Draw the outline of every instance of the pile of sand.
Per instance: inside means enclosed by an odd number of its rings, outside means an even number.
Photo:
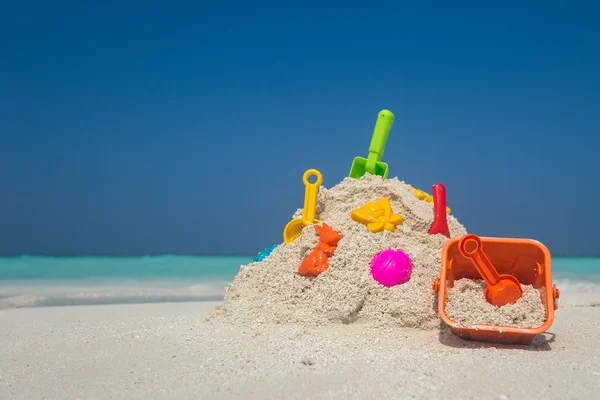
[[[546,320],[545,310],[538,290],[529,285],[521,285],[524,295],[513,304],[508,304],[499,308],[487,302],[482,291],[486,283],[482,280],[461,279],[456,281],[454,287],[448,290],[448,295],[445,305],[446,316],[464,326],[479,324],[488,324],[524,328],[534,328],[543,325]]]
[[[312,225],[305,227],[302,236],[293,243],[279,245],[266,259],[242,267],[232,283],[226,289],[224,302],[208,317],[246,325],[269,323],[290,323],[318,325],[330,323],[364,323],[376,326],[396,326],[432,329],[440,326],[435,295],[432,289],[432,282],[439,275],[442,247],[448,239],[442,235],[429,235],[428,231],[433,221],[433,206],[417,198],[409,185],[395,178],[383,180],[379,177],[366,174],[361,180],[347,178],[329,190],[321,186],[318,197],[316,218],[326,223],[343,235],[326,271],[315,278],[308,278],[297,274],[298,266],[306,255],[312,251],[319,240]],[[387,248],[401,249],[409,255],[414,265],[410,282],[389,288],[380,285],[370,276],[370,261],[380,251]],[[365,226],[350,219],[350,211],[385,196],[390,200],[393,212],[402,216],[405,221],[393,232],[371,233]],[[463,236],[467,231],[452,215],[448,215],[448,225],[452,237]],[[303,210],[298,210],[293,217],[300,217]],[[452,208],[452,195],[449,191],[449,204]]]

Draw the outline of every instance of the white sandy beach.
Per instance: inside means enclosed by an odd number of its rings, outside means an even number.
[[[594,399],[600,387],[600,295],[564,294],[560,300],[555,322],[548,333],[538,336],[532,346],[506,346],[463,341],[448,331],[403,329],[374,330],[357,324],[346,325],[338,324],[312,328],[284,324],[243,329],[226,325],[206,323],[203,316],[217,304],[206,302],[25,308],[0,310],[0,399],[96,399],[307,398],[422,398],[539,399],[543,398]]]

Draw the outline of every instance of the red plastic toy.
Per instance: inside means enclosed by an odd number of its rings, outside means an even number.
[[[433,185],[432,191],[432,195],[434,203],[434,220],[430,228],[428,233],[432,235],[437,234],[441,234],[449,238],[450,238],[450,234],[447,222],[446,211],[446,190],[444,185],[440,183]]]

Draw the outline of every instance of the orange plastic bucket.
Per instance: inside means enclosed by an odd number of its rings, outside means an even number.
[[[521,284],[530,285],[539,290],[546,312],[546,320],[541,326],[529,328],[523,328],[486,324],[479,324],[466,327],[461,326],[446,315],[445,308],[447,289],[453,287],[454,281],[463,278],[482,279],[471,261],[461,254],[458,245],[461,238],[455,238],[448,241],[442,251],[442,259],[440,275],[433,283],[433,288],[438,294],[438,312],[441,318],[451,329],[453,333],[464,339],[491,342],[513,344],[530,344],[536,335],[544,332],[552,325],[559,295],[559,290],[552,283],[550,251],[541,243],[531,239],[497,238],[481,237],[487,255],[497,270],[499,274],[510,274],[516,277]]]

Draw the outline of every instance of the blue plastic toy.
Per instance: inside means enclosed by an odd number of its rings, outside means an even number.
[[[263,250],[254,257],[253,262],[259,262],[263,260],[270,255],[273,250],[279,245],[275,244]]]

